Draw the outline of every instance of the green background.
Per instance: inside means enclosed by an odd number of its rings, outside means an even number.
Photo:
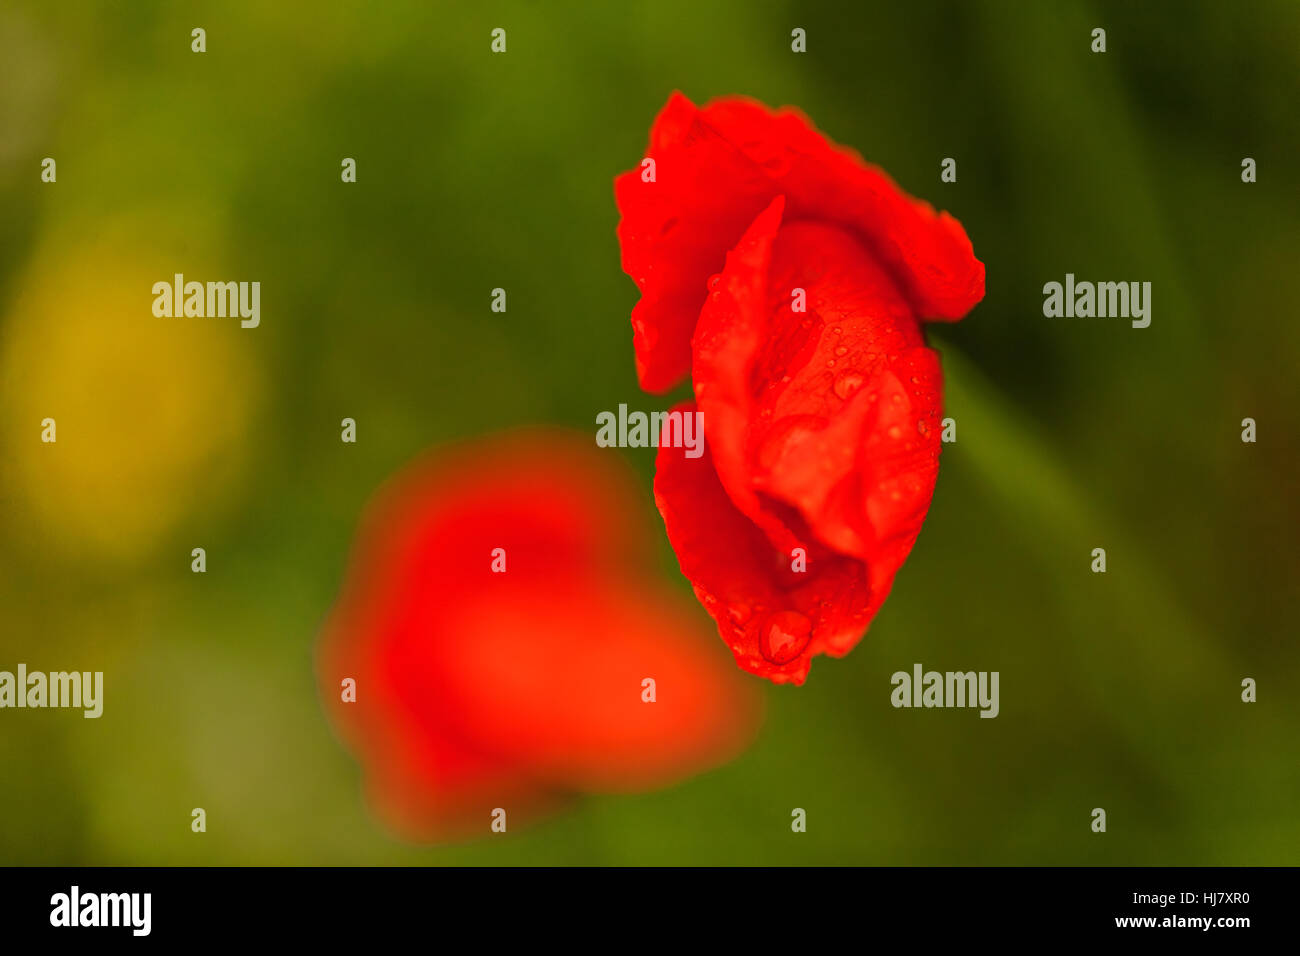
[[[1300,191],[1296,187],[1300,5],[1293,3],[535,3],[17,3],[0,14],[0,472],[0,669],[105,669],[105,716],[96,722],[69,711],[0,711],[0,863],[210,864],[873,863],[1300,864],[1300,656],[1296,653]],[[653,117],[674,88],[697,101],[735,92],[802,108],[822,130],[962,221],[988,271],[987,299],[961,324],[930,329],[947,371],[946,412],[958,421],[924,532],[869,634],[845,660],[816,659],[805,687],[766,687],[767,719],[754,747],[733,763],[663,792],[596,799],[528,830],[443,849],[406,846],[379,827],[361,800],[359,768],[329,730],[317,698],[310,649],[337,588],[360,508],[380,482],[428,446],[524,423],[555,422],[593,433],[598,410],[663,406],[636,388],[628,315],[638,293],[620,269],[612,178],[639,161]],[[81,250],[99,237],[152,282],[173,273],[262,281],[262,328],[213,321],[202,339],[154,354],[148,309],[95,311],[123,270],[90,271]],[[891,709],[889,675],[913,665],[1001,672],[1001,715]],[[1043,317],[1041,287],[1069,272],[1081,279],[1151,281],[1153,323]],[[164,480],[118,481],[105,451],[79,450],[78,408],[117,425],[116,455],[163,462]],[[80,505],[50,499],[38,422],[55,415]],[[628,450],[646,486],[646,524],[660,538],[664,579],[689,597],[651,503],[652,450]],[[45,412],[24,402],[73,357],[81,363]],[[207,548],[208,574],[190,574],[190,548]],[[339,442],[341,417],[358,420],[358,444]],[[489,53],[491,28],[508,30],[508,53]],[[42,157],[58,159],[58,183],[39,182]],[[343,156],[358,159],[358,183],[339,182]],[[939,182],[941,158],[957,158],[958,183]],[[1107,548],[1108,573],[1090,573],[1092,548]],[[790,832],[791,808],[807,809],[807,833]],[[1090,53],[1092,28],[1107,29],[1108,52]],[[508,289],[508,313],[488,310],[496,286]],[[1258,680],[1258,703],[1240,701],[1242,678]],[[1258,183],[1240,181],[1244,156],[1258,160]],[[1107,809],[1108,832],[1091,832],[1091,808]],[[207,29],[207,53],[189,51],[194,26]],[[790,52],[793,27],[807,30],[808,53]],[[207,833],[190,832],[194,806],[208,811]],[[1246,416],[1258,420],[1258,443],[1240,441]]]

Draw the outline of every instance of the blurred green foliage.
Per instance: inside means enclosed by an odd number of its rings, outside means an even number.
[[[35,249],[52,242],[49,260],[123,216],[152,237],[161,254],[142,264],[164,279],[199,246],[224,264],[217,277],[262,281],[262,328],[225,330],[263,383],[245,424],[242,469],[214,508],[199,483],[168,533],[127,561],[50,547],[18,484],[0,485],[0,666],[106,669],[105,718],[90,722],[71,712],[0,712],[0,863],[520,863],[984,863],[1241,864],[1300,863],[1300,656],[1296,649],[1300,322],[1300,191],[1296,187],[1300,6],[1292,2],[786,4],[741,2],[538,3],[16,2],[0,14],[0,344],[27,322],[50,321],[50,362],[58,361],[57,316],[21,312]],[[637,291],[620,269],[611,178],[639,160],[653,116],[674,88],[698,101],[736,92],[803,109],[821,128],[963,222],[988,270],[988,297],[964,323],[930,330],[946,364],[948,413],[958,421],[925,531],[867,638],[843,661],[818,659],[804,688],[771,688],[760,741],[737,762],[665,792],[592,800],[529,831],[448,849],[407,847],[376,827],[361,798],[358,768],[324,723],[310,660],[316,630],[335,593],[360,507],[383,479],[429,445],[519,424],[550,421],[592,431],[598,410],[666,403],[636,389],[628,316]],[[888,675],[912,666],[1001,671],[1001,715],[891,709]],[[1153,282],[1153,324],[1043,318],[1041,285],[1064,277]],[[37,423],[4,421],[3,457],[36,440]],[[649,494],[652,453],[628,450],[646,482],[646,524],[663,537]],[[85,393],[112,405],[112,382],[85,380]],[[342,416],[360,423],[355,447],[337,441]],[[207,547],[208,574],[190,574],[189,549]],[[489,54],[489,30],[507,28],[508,54]],[[661,570],[690,594],[664,541]],[[58,184],[38,181],[43,156],[58,158]],[[1091,548],[1107,548],[1109,573],[1089,573]],[[357,185],[339,183],[342,157],[358,159]],[[939,162],[957,158],[958,183],[939,183]],[[193,806],[207,808],[208,833],[189,832]],[[808,833],[790,833],[791,808],[808,810]],[[807,29],[808,53],[790,53],[792,27]],[[1239,701],[1245,676],[1259,681],[1258,704]],[[488,311],[496,286],[509,290],[509,312]],[[206,28],[208,53],[190,53],[192,27]],[[1108,833],[1090,832],[1091,808],[1107,809]],[[1259,420],[1258,444],[1239,441],[1246,416]],[[1108,52],[1089,52],[1093,27],[1108,30]],[[1259,182],[1240,182],[1244,156],[1258,160]]]

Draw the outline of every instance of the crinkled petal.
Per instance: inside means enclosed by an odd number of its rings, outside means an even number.
[[[755,409],[748,435],[750,479],[759,493],[797,511],[817,539],[841,552],[872,561],[886,542],[915,538],[925,517],[937,475],[941,408],[941,376],[937,355],[925,346],[921,331],[896,287],[854,237],[839,228],[819,224],[793,223],[778,234],[768,279],[770,327],[767,346],[757,361]],[[806,312],[791,311],[792,291],[798,289],[805,298]]]
[[[959,221],[904,193],[882,170],[864,162],[857,152],[831,144],[796,109],[773,110],[738,96],[715,100],[702,111],[679,93],[673,94],[653,125],[647,157],[655,160],[655,182],[645,182],[640,166],[616,178],[615,192],[622,218],[618,229],[624,268],[643,294],[633,312],[634,342],[641,387],[653,392],[665,392],[680,381],[690,367],[689,343],[707,293],[707,278],[724,267],[725,255],[756,216],[778,195],[786,196],[786,219],[835,223],[854,233],[895,281],[918,318],[951,321],[963,317],[984,295],[984,271]]]
[[[876,560],[886,543],[915,539],[927,510],[938,469],[941,377],[936,354],[926,346],[908,306],[891,279],[852,235],[835,227],[799,222],[780,227],[780,198],[754,221],[732,254],[701,314],[695,338],[693,378],[717,475],[736,508],[765,532],[773,545],[787,550],[800,534],[864,561]]]
[[[794,534],[777,515],[763,508],[752,478],[749,445],[755,409],[753,372],[771,334],[768,278],[773,246],[781,225],[784,199],[778,196],[755,218],[728,257],[704,307],[693,340],[693,381],[699,410],[703,413],[705,431],[717,475],[736,508],[765,531],[775,547],[788,550],[798,544]]]
[[[659,449],[654,494],[680,566],[741,668],[779,683],[803,683],[814,654],[844,655],[860,638],[888,592],[894,572],[882,566],[877,572],[860,560],[831,551],[812,538],[799,543],[806,557],[806,570],[798,571],[794,552],[775,547],[759,527],[735,507],[718,477],[708,448],[700,458],[688,458],[681,449],[664,446]],[[694,403],[687,403],[675,410],[693,412]]]
[[[770,202],[774,194],[770,180],[735,147],[700,119],[698,108],[676,92],[656,119],[646,157],[655,161],[655,181],[644,181],[641,166],[619,176],[615,183],[616,201],[622,217],[618,229],[623,268],[642,291],[632,314],[637,369],[641,387],[662,394],[678,384],[690,369],[690,340],[704,299],[708,277],[722,269],[725,255],[757,213]]]
[[[701,112],[703,121],[735,145],[771,178],[774,190],[787,196],[789,218],[840,224],[854,232],[896,279],[920,319],[953,321],[962,318],[984,295],[985,271],[959,221],[908,195],[879,167],[865,162],[857,151],[830,143],[799,110],[789,107],[774,111],[743,97],[727,97],[710,102]]]

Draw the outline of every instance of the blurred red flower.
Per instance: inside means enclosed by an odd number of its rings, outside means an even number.
[[[422,841],[488,833],[494,809],[506,809],[509,828],[556,808],[578,793],[633,791],[661,787],[734,756],[753,736],[758,704],[677,596],[647,577],[652,538],[637,518],[642,501],[624,468],[583,439],[560,431],[536,430],[432,455],[404,470],[379,493],[363,519],[342,592],[325,626],[318,650],[318,675],[326,705],[338,729],[364,766],[370,799],[386,822],[406,836]],[[356,682],[355,703],[341,690],[349,677]]]
[[[646,163],[616,179],[623,267],[642,291],[632,316],[638,373],[644,389],[662,393],[691,372],[696,400],[682,408],[702,412],[709,453],[693,459],[665,446],[659,452],[655,495],[680,565],[742,667],[777,682],[803,683],[814,654],[844,655],[861,638],[921,529],[937,475],[941,421],[941,372],[937,354],[926,346],[920,321],[961,319],[984,295],[984,270],[959,222],[902,192],[885,174],[850,151],[832,145],[796,110],[773,111],[746,99],[726,98],[700,109],[676,93],[653,123]]]

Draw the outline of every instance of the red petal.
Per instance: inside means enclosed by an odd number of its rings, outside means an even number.
[[[758,702],[725,664],[688,610],[653,591],[610,580],[581,584],[556,581],[529,594],[515,592],[509,600],[467,603],[450,609],[443,622],[453,634],[475,635],[475,640],[451,640],[444,649],[440,693],[460,735],[558,788],[588,791],[628,791],[663,786],[735,755],[750,739]],[[643,700],[645,679],[654,680],[655,702]],[[494,688],[494,698],[510,701],[508,708],[483,697],[483,686]]]
[[[580,568],[614,561],[649,561],[651,552],[644,524],[634,520],[642,501],[633,476],[617,459],[595,449],[589,440],[560,429],[535,429],[438,451],[411,464],[382,487],[363,516],[353,561],[353,576],[366,579],[374,589],[399,585],[412,592],[433,579],[453,583],[467,570],[488,569],[492,548],[507,548],[507,566],[512,580],[525,576],[550,576],[557,566]]]
[[[751,223],[734,250],[727,254],[726,263],[702,311],[693,342],[693,379],[699,408],[703,412],[707,438],[717,475],[738,511],[763,528],[775,547],[787,551],[797,544],[792,532],[777,516],[764,510],[754,487],[748,449],[751,427],[755,414],[752,384],[755,362],[772,333],[769,315],[768,275],[773,245],[780,228],[785,199],[778,197]]]
[[[774,546],[786,550],[800,533],[848,555],[879,563],[883,546],[907,542],[896,567],[919,532],[936,481],[939,446],[941,376],[936,355],[924,346],[919,329],[891,280],[852,236],[834,227],[796,222],[779,229],[780,200],[757,218],[733,253],[702,312],[695,339],[694,385],[718,476],[736,508],[763,529]],[[796,313],[791,308],[794,289],[802,289],[807,311]]]
[[[813,654],[844,655],[857,642],[888,592],[894,571],[882,565],[879,571],[854,558],[834,553],[812,538],[798,542],[807,552],[807,571],[792,571],[792,553],[774,546],[765,534],[735,507],[715,472],[710,449],[697,459],[686,458],[682,450],[664,446],[658,451],[655,496],[680,566],[742,668],[778,683],[805,681]],[[678,410],[694,411],[694,403],[685,403]]]
[[[494,807],[509,807],[511,821],[522,825],[532,816],[555,809],[564,797],[491,754],[479,752],[450,732],[429,703],[427,691],[410,678],[413,667],[401,640],[405,630],[397,619],[385,626],[371,619],[376,606],[355,598],[339,602],[320,640],[317,663],[323,698],[338,731],[364,767],[366,792],[371,805],[390,828],[413,840],[426,841],[462,838],[485,828]],[[341,701],[341,680],[352,677],[358,692],[355,702]]]
[[[872,561],[885,543],[915,539],[928,508],[937,475],[941,408],[941,375],[936,354],[926,348],[918,326],[892,282],[854,238],[837,228],[797,222],[780,231],[768,279],[769,343],[757,357],[756,396],[748,438],[750,477],[756,491],[797,510],[818,540],[842,552]],[[792,289],[804,289],[807,312],[792,312]],[[792,339],[802,343],[797,351],[787,345]]]
[[[775,191],[787,195],[788,218],[839,224],[852,230],[901,286],[919,318],[954,321],[963,317],[984,295],[984,269],[960,223],[946,213],[936,213],[930,204],[907,195],[879,167],[866,163],[856,151],[830,143],[801,112],[789,107],[775,111],[746,98],[732,97],[712,101],[702,112],[703,120],[769,174]]]
[[[725,254],[753,218],[774,196],[771,182],[729,142],[700,120],[698,108],[676,92],[656,119],[647,156],[655,160],[656,181],[643,183],[640,166],[616,178],[615,194],[622,217],[618,229],[624,271],[635,281],[643,296],[632,312],[638,374],[642,388],[657,393],[668,391],[684,377],[690,368],[690,339],[705,295],[707,278],[722,268]]]
[[[336,723],[367,768],[367,790],[385,818],[405,834],[422,839],[486,831],[492,809],[505,807],[513,824],[554,808],[576,790],[646,787],[673,780],[734,753],[753,727],[754,709],[730,671],[701,649],[702,637],[683,612],[636,580],[650,543],[646,529],[631,519],[641,506],[635,483],[617,460],[591,446],[590,439],[545,431],[463,449],[418,463],[386,486],[366,516],[342,595],[325,628],[318,657],[322,691]],[[659,701],[641,703],[642,678],[659,680]],[[340,702],[340,681],[347,676],[357,681],[357,702]],[[506,573],[492,572],[492,548],[505,549]]]
[[[656,182],[642,182],[640,166],[616,178],[615,191],[622,218],[618,229],[624,270],[634,279],[643,296],[633,311],[634,343],[642,388],[664,393],[680,381],[690,367],[689,342],[705,298],[707,278],[722,269],[725,255],[754,217],[778,195],[787,197],[786,218],[836,223],[852,231],[889,271],[918,317],[951,321],[961,318],[984,295],[984,272],[961,225],[950,216],[906,195],[881,169],[865,163],[856,152],[830,144],[801,113],[789,108],[775,113],[750,100],[732,97],[713,101],[702,112],[680,93],[674,93],[655,121],[647,155],[656,161]]]

